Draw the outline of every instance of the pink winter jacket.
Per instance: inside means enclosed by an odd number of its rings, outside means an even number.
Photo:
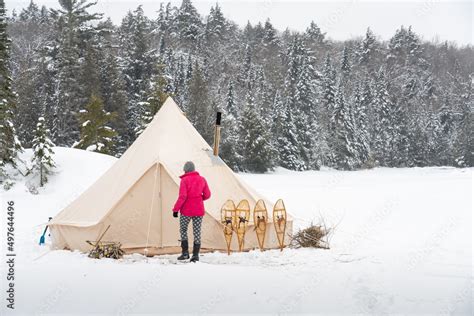
[[[205,210],[203,201],[209,199],[211,195],[207,182],[204,177],[200,176],[198,172],[195,171],[182,174],[179,191],[179,196],[174,206],[173,211],[174,212],[180,211],[183,216],[204,216]]]

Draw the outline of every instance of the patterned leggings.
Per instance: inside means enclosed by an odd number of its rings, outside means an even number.
[[[192,218],[193,225],[193,229],[194,243],[199,244],[201,243],[201,228],[203,216],[186,216],[180,215],[180,230],[181,240],[183,241],[188,240],[187,232],[189,224]]]

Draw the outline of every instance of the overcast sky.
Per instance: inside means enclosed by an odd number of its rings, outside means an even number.
[[[401,25],[407,26],[412,25],[413,29],[425,39],[430,40],[435,39],[452,41],[461,45],[473,44],[473,27],[474,5],[472,0],[454,1],[427,0],[421,1],[401,1],[397,0],[387,1],[326,1],[312,0],[300,1],[250,0],[218,0],[219,4],[226,17],[236,22],[240,25],[245,25],[249,20],[252,24],[269,18],[276,29],[283,30],[288,27],[293,30],[304,31],[313,19],[328,36],[334,39],[342,40],[363,35],[368,25],[379,36],[383,39],[389,39]],[[104,13],[112,18],[115,23],[119,23],[127,11],[135,9],[138,5],[142,4],[145,12],[149,17],[155,18],[161,0],[98,0],[96,11]],[[194,0],[193,3],[202,15],[207,15],[211,6],[215,5],[216,1],[204,1]],[[20,10],[28,4],[31,0],[11,0],[6,2],[9,12],[13,9]],[[35,0],[36,3],[50,7],[58,7],[57,0]],[[179,5],[182,1],[169,1],[174,5]]]

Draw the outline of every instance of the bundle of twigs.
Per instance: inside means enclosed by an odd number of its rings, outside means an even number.
[[[299,231],[292,236],[291,246],[295,248],[308,247],[318,248],[329,249],[329,241],[328,237],[330,233],[330,229],[327,229],[325,225],[315,225],[311,224],[310,226],[306,228]]]
[[[90,243],[93,247],[90,251],[88,257],[97,259],[106,258],[119,259],[123,257],[124,251],[121,247],[121,243],[119,242],[99,242],[95,245],[91,243]]]
[[[88,257],[98,259],[104,258],[108,258],[119,259],[123,257],[124,251],[121,247],[121,242],[103,242],[101,241],[104,236],[109,229],[111,225],[109,225],[101,235],[98,240],[94,242],[86,241],[86,242],[93,247],[90,251]]]

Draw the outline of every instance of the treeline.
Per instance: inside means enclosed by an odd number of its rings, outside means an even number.
[[[378,166],[399,167],[446,165],[459,167],[473,166],[472,117],[474,94],[474,51],[472,46],[458,47],[452,43],[425,42],[409,27],[400,27],[389,41],[380,41],[370,28],[362,37],[343,41],[331,41],[314,21],[305,32],[277,31],[269,20],[242,28],[225,18],[217,3],[205,18],[201,16],[189,0],[184,0],[178,8],[164,3],[153,18],[146,17],[141,6],[127,13],[119,25],[114,25],[111,20],[89,12],[94,3],[86,0],[62,0],[57,10],[37,6],[34,2],[8,19],[8,33],[12,40],[10,66],[16,99],[11,118],[18,139],[24,147],[32,147],[38,119],[48,127],[52,141],[58,146],[70,146],[119,155],[132,143],[158,110],[167,96],[172,96],[205,139],[212,143],[214,111],[223,110],[223,136],[221,156],[235,170],[262,172],[280,166],[295,170],[318,169],[321,165],[347,170]]]

